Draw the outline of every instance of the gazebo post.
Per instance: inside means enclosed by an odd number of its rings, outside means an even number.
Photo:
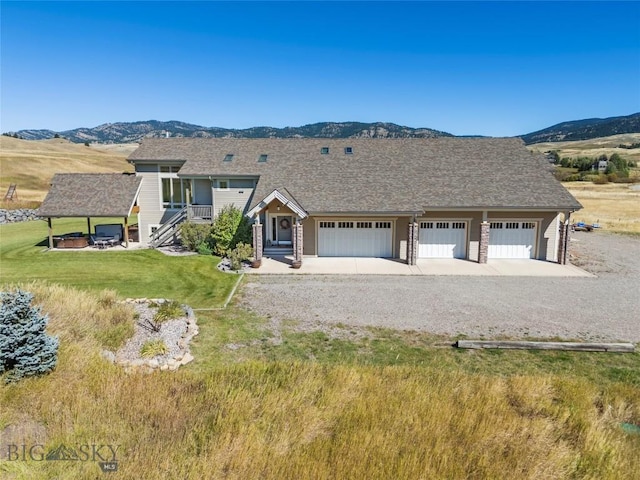
[[[47,217],[48,229],[49,245],[49,249],[53,249],[54,248],[53,243],[52,221],[51,217]]]
[[[128,218],[126,215],[124,218],[124,230],[125,244],[125,248],[128,248],[129,246],[129,233]]]

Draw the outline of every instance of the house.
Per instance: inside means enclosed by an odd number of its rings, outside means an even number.
[[[143,179],[138,202],[141,241],[156,244],[171,234],[179,223],[189,218],[209,221],[228,203],[241,208],[253,223],[255,256],[260,259],[263,254],[292,254],[299,262],[306,256],[349,257],[384,257],[402,259],[411,264],[422,258],[459,258],[484,263],[494,258],[536,259],[565,263],[569,215],[582,205],[553,177],[544,155],[529,153],[521,140],[512,138],[354,139],[245,139],[163,138],[145,139],[129,158],[137,175]]]

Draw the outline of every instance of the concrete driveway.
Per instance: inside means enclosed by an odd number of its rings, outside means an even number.
[[[334,257],[314,257],[304,258],[301,269],[290,268],[292,257],[275,257],[271,258],[263,258],[262,265],[259,269],[251,269],[247,273],[256,274],[366,275],[442,275],[465,276],[531,276],[554,277],[591,277],[591,274],[573,265],[561,265],[545,261],[531,260],[491,260],[486,264],[480,264],[471,261],[456,259],[438,259],[418,260],[417,265],[411,267],[402,261],[391,259],[374,258]]]

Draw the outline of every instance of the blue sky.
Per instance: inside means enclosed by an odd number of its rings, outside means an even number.
[[[0,131],[46,128],[58,131],[119,121],[178,120],[201,125],[231,128],[296,126],[323,121],[385,121],[413,127],[429,127],[459,135],[471,134],[509,136],[531,132],[567,120],[632,114],[640,110],[640,2],[232,2],[13,2],[1,1],[1,72]]]

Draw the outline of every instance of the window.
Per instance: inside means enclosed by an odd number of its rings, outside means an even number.
[[[338,228],[353,228],[353,222],[338,222]]]
[[[345,154],[353,154],[353,148],[351,147],[345,147],[344,150]]]
[[[268,155],[266,154],[261,154],[258,159],[259,164],[260,163],[264,163],[267,162]]]
[[[436,222],[436,228],[439,229],[448,229],[449,227],[449,222]]]
[[[179,166],[167,166],[161,165],[160,170],[161,194],[162,206],[166,208],[181,208],[185,206],[187,201],[186,195],[187,191],[192,192],[191,184],[190,180],[184,180],[177,177],[177,173],[180,168]]]
[[[433,228],[433,222],[421,222],[420,224],[420,228],[431,229]]]
[[[224,190],[228,189],[229,188],[229,184],[228,180],[218,180],[218,188]]]
[[[523,222],[522,225],[522,229],[534,229],[535,227],[535,223],[533,222]]]
[[[321,154],[329,154],[329,147],[321,147]]]
[[[453,222],[452,224],[452,228],[455,229],[465,229],[465,223],[463,222]]]
[[[372,228],[372,222],[357,222],[356,225],[357,228]]]
[[[506,229],[518,229],[519,227],[519,222],[506,222]]]
[[[391,222],[376,222],[376,228],[383,229],[390,229],[391,227]]]
[[[233,160],[234,154],[226,154],[223,161],[226,162],[231,162]]]
[[[321,221],[319,227],[322,228],[335,228],[335,222],[331,222]]]
[[[503,222],[491,222],[490,225],[490,229],[502,229],[503,227]]]

